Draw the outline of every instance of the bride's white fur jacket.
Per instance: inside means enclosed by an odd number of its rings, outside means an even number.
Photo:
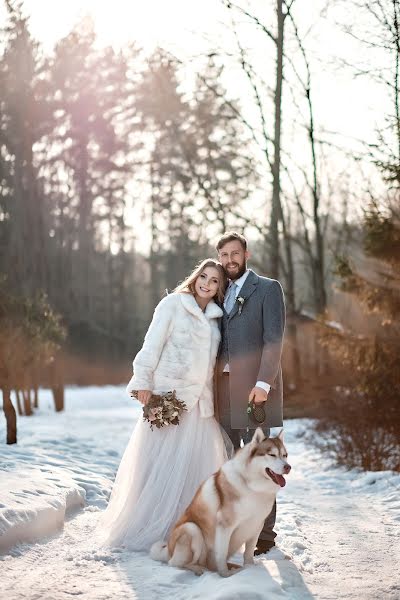
[[[204,313],[198,305],[193,295],[189,293],[172,293],[161,300],[154,312],[153,318],[144,340],[143,346],[133,361],[134,374],[127,387],[128,394],[134,390],[150,390],[154,393],[163,393],[175,390],[177,398],[185,402],[189,412],[199,401],[200,415],[205,418],[214,415],[213,394],[213,373],[220,340],[220,333],[217,320],[223,313],[214,301],[209,302]]]

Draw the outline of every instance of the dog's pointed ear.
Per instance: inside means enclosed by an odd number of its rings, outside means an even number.
[[[261,441],[263,441],[265,437],[264,433],[260,427],[258,427],[255,431],[255,432],[252,439],[252,443],[256,443],[257,444],[261,443]]]
[[[277,437],[283,444],[284,442],[284,432],[283,428],[282,428]]]

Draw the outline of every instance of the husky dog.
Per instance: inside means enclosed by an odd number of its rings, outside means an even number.
[[[187,509],[175,525],[169,537],[168,543],[160,542],[154,543],[149,554],[153,559],[166,562],[171,566],[189,569],[200,576],[206,569],[217,571],[222,576],[231,575],[236,565],[228,565],[228,560],[245,543],[244,566],[254,564],[253,556],[258,537],[266,518],[271,511],[279,488],[286,484],[283,474],[288,474],[291,468],[287,461],[287,452],[284,445],[282,432],[275,438],[266,438],[261,428],[257,428],[251,441],[242,448],[214,474],[201,485]]]

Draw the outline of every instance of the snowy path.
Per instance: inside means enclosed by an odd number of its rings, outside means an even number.
[[[385,526],[382,510],[377,510],[366,499],[349,498],[346,493],[336,493],[332,496],[330,489],[316,491],[309,516],[317,522],[323,516],[317,527],[311,528],[307,535],[310,546],[313,550],[315,564],[313,576],[306,579],[316,597],[322,600],[341,597],[349,599],[377,599],[400,598],[400,582],[399,578],[400,560],[399,537],[396,545],[393,536],[394,525]]]
[[[307,591],[295,566],[276,551],[279,560],[263,560],[265,568],[255,567],[225,580],[211,573],[199,578],[191,573],[175,569],[153,562],[145,554],[94,551],[90,542],[97,514],[85,512],[67,523],[62,534],[49,539],[45,542],[19,548],[20,556],[8,556],[2,565],[6,574],[6,583],[2,577],[2,592],[8,600],[30,599],[35,600],[56,600],[77,596],[84,598],[106,600],[169,598],[180,600],[199,598],[244,598],[257,600],[268,597],[274,600],[285,597],[306,600],[312,597]],[[282,592],[281,577],[288,594]],[[30,573],[25,577],[21,577],[21,573]],[[258,591],[253,584],[256,579]]]
[[[12,600],[59,600],[76,596],[89,600],[133,600],[210,598],[220,600],[249,599],[333,600],[347,598],[351,600],[383,600],[400,598],[399,566],[400,562],[400,476],[389,473],[366,474],[334,468],[329,461],[307,448],[303,437],[298,437],[307,425],[307,421],[289,421],[285,428],[289,459],[293,468],[286,487],[279,495],[278,512],[278,543],[281,550],[273,550],[254,567],[237,573],[229,579],[222,579],[214,573],[208,573],[199,578],[190,573],[155,563],[143,554],[96,549],[94,534],[111,476],[138,413],[119,389],[71,391],[68,411],[55,417],[46,411],[32,419],[21,420],[21,443],[18,450],[0,447],[0,464],[6,464],[10,480],[14,486],[18,472],[26,468],[27,457],[31,456],[36,468],[47,469],[49,459],[57,470],[56,485],[76,485],[86,497],[86,508],[69,515],[62,530],[35,543],[19,544],[0,557],[0,596]],[[16,502],[32,502],[25,484]],[[0,509],[4,496],[10,502],[10,492],[0,485]],[[32,428],[36,435],[26,440],[24,428]],[[65,470],[65,481],[60,474]]]
[[[281,546],[293,557],[314,597],[323,600],[344,598],[354,600],[400,599],[400,477],[386,473],[364,474],[335,468],[304,445],[301,438],[289,443],[291,455],[295,455],[288,494],[281,498],[279,530],[282,541]]]

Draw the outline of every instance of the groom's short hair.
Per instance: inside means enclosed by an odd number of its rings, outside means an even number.
[[[223,234],[218,240],[216,246],[216,250],[219,251],[227,242],[238,240],[241,244],[244,250],[247,251],[247,239],[241,234],[235,231],[228,231]]]

